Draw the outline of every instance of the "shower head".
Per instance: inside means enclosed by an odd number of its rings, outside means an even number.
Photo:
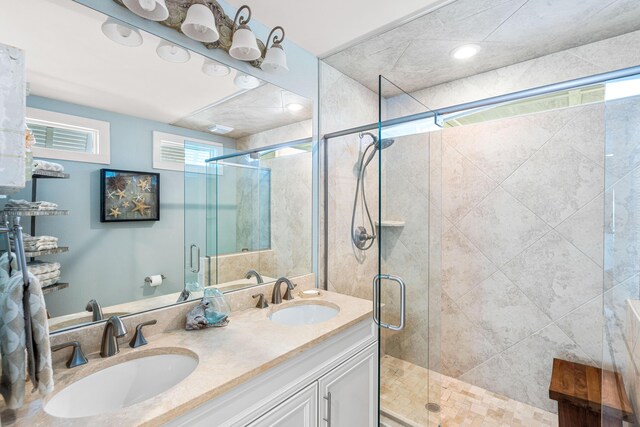
[[[386,138],[379,141],[375,140],[377,141],[374,142],[376,149],[385,149],[391,146],[395,141],[394,139],[390,138]]]
[[[366,135],[372,138],[372,142],[369,144],[374,146],[376,150],[380,149],[385,149],[391,146],[395,141],[394,139],[390,138],[383,139],[380,141],[378,141],[378,138],[373,134],[369,132],[363,132],[365,133],[360,133],[360,138],[362,138]]]

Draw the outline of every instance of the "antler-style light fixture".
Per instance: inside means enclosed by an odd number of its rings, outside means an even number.
[[[265,57],[261,65],[262,70],[276,74],[281,74],[286,72],[289,70],[287,65],[286,54],[281,44],[285,37],[285,31],[281,26],[277,26],[272,29],[267,40]],[[282,34],[280,39],[277,34],[273,34],[278,30],[280,30]],[[271,40],[274,43],[269,47]]]
[[[109,18],[102,24],[101,29],[103,34],[113,41],[121,45],[132,47],[140,46],[143,42],[142,36],[138,29],[116,20],[112,18]]]
[[[216,25],[214,14],[206,5],[200,4],[192,4],[189,8],[185,19],[181,26],[182,32],[190,38],[200,42],[211,43],[216,41],[220,38]]]
[[[253,33],[247,24],[251,18],[251,9],[244,4],[237,12],[234,19],[233,28],[232,45],[229,51],[229,53],[233,58],[244,61],[253,61],[261,57],[261,52],[258,47],[255,35]],[[241,14],[245,9],[249,15],[246,18],[242,17]]]
[[[165,21],[169,16],[169,12],[164,0],[122,0],[125,6],[134,13],[144,18],[155,21]]]

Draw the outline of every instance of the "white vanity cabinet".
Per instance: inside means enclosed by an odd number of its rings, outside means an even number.
[[[374,427],[377,421],[378,363],[378,348],[376,327],[371,320],[365,320],[310,348],[249,380],[244,383],[165,424],[169,426],[212,427]]]
[[[319,407],[320,416],[327,426],[334,427],[369,426],[374,426],[377,419],[376,409],[377,405],[377,367],[378,355],[377,346],[371,346],[324,376],[318,382],[321,397]]]
[[[318,427],[318,391],[317,382],[299,392],[268,412],[249,424],[249,427],[259,427],[263,426],[278,427]]]

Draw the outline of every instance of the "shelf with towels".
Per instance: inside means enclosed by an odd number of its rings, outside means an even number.
[[[66,179],[70,178],[70,174],[62,172],[46,170],[37,170],[33,172],[32,179]]]
[[[36,209],[14,210],[9,210],[5,209],[3,212],[8,215],[13,217],[18,216],[64,216],[69,214],[69,210],[42,210]]]
[[[33,258],[41,256],[51,255],[61,253],[67,252],[69,251],[69,247],[57,247],[57,248],[41,250],[42,251],[25,251],[25,255],[29,258]]]
[[[69,283],[62,282],[58,282],[58,283],[53,284],[42,287],[42,290],[43,294],[46,294],[65,289],[69,287]]]

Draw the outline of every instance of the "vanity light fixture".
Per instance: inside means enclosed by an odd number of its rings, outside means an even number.
[[[285,37],[285,31],[281,26],[277,26],[272,29],[267,40],[267,46],[265,56],[261,66],[262,70],[271,73],[278,74],[282,74],[289,71],[287,64],[286,54],[281,44]],[[279,29],[283,35],[280,39],[277,34],[273,34]],[[273,43],[271,47],[268,46],[272,39],[273,35]]]
[[[154,21],[163,21],[169,18],[169,12],[164,0],[122,0],[124,5],[132,12],[144,18]]]
[[[176,63],[183,63],[189,61],[190,57],[189,51],[181,47],[168,42],[163,40],[160,43],[156,49],[156,53],[157,53],[159,57],[169,62]]]
[[[248,5],[244,5],[238,9],[233,22],[232,35],[232,44],[229,53],[233,58],[244,61],[254,61],[261,57],[261,52],[258,47],[255,35],[253,33],[247,24],[248,24],[251,18],[251,10]],[[240,15],[245,9],[248,14],[246,18]]]
[[[111,40],[121,45],[132,47],[140,46],[143,42],[142,36],[139,30],[124,23],[111,18],[109,18],[102,24],[101,29],[103,34]]]
[[[245,89],[252,89],[257,88],[260,84],[260,80],[253,76],[243,73],[238,72],[234,79],[234,83],[238,88]]]
[[[219,33],[216,26],[215,16],[214,16],[212,11],[205,4],[192,4],[189,8],[185,19],[181,26],[182,32],[193,40],[208,43],[216,42],[219,38]]]
[[[205,60],[202,67],[202,72],[209,76],[217,77],[221,77],[229,75],[231,71],[229,67],[212,60]]]
[[[456,48],[451,52],[451,56],[456,59],[461,60],[469,59],[474,56],[480,51],[481,47],[475,44],[466,44],[468,45],[463,45]]]

